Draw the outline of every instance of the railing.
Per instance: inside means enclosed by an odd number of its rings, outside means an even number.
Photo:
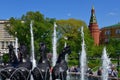
[[[70,80],[80,80],[80,72],[70,72],[68,73],[69,79]],[[87,74],[85,76],[86,80],[103,80],[101,78],[103,77],[95,75]],[[120,78],[116,77],[109,77],[108,80],[120,80]]]

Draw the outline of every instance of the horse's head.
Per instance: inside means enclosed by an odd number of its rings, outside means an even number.
[[[40,50],[39,48],[40,54],[41,55],[40,62],[41,62],[46,59],[47,59],[46,52],[46,47],[45,43],[41,42],[39,46],[40,46]]]
[[[19,49],[18,47],[20,55],[20,56],[24,58],[26,58],[27,54],[26,56],[27,52],[27,46],[26,48],[25,44],[21,43]]]
[[[27,46],[26,48],[25,44],[21,43],[19,48],[20,52],[24,54],[27,53]]]
[[[66,54],[70,54],[71,53],[70,46],[66,46],[62,51],[61,55],[60,53],[57,61],[57,63],[59,63],[63,60],[65,60],[65,56]]]
[[[45,43],[41,42],[40,45],[40,52],[44,52],[46,48],[46,47]]]
[[[62,53],[66,55],[66,54],[70,54],[71,52],[70,46],[66,46],[63,50]]]
[[[72,53],[71,52],[70,46],[67,46],[63,49],[64,53],[68,54]]]

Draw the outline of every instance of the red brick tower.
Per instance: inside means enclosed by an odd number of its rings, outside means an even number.
[[[91,35],[92,36],[94,40],[94,44],[97,45],[99,45],[99,42],[100,32],[97,22],[96,18],[95,13],[94,7],[92,7],[91,14],[91,16],[89,24],[89,28]]]

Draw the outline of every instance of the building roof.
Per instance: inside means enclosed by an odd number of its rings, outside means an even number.
[[[4,23],[2,24],[9,22],[9,20],[0,20],[0,24],[1,24]]]
[[[110,29],[108,28],[113,28],[120,27],[120,21],[119,23],[112,25],[104,27],[101,29],[105,28],[103,29],[107,28]]]

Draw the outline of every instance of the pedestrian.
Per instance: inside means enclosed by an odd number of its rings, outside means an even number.
[[[97,75],[100,76],[102,75],[102,68],[100,67],[97,72]]]

